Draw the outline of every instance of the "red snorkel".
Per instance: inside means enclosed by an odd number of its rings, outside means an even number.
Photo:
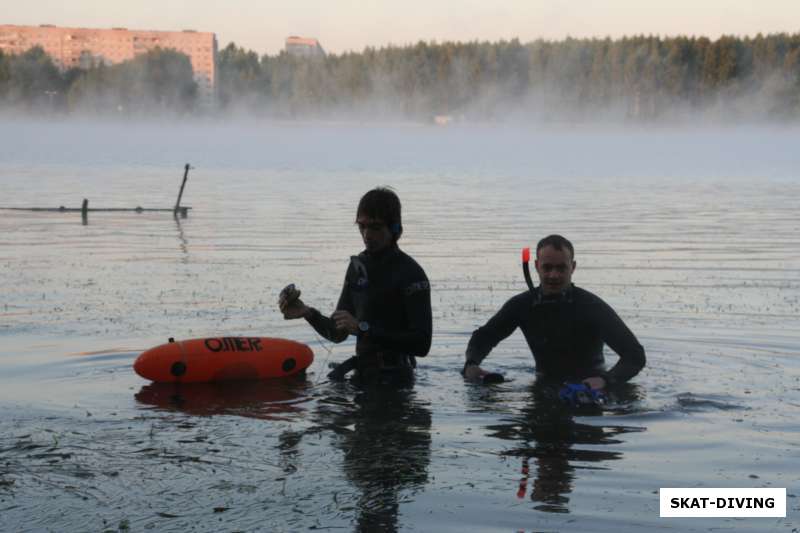
[[[530,272],[529,264],[530,260],[530,248],[527,247],[522,249],[522,266],[525,279],[527,285],[532,294],[535,294],[534,290],[535,291]]]

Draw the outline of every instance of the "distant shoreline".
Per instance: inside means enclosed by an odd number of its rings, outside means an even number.
[[[420,43],[404,47],[367,48],[363,52],[303,58],[284,53],[262,56],[231,43],[216,54],[217,73],[213,104],[200,100],[188,57],[176,51],[157,49],[122,63],[59,71],[42,49],[35,48],[16,56],[0,55],[0,111],[12,111],[23,115],[118,116],[130,119],[146,116],[250,117],[277,120],[308,120],[403,121],[438,124],[499,122],[548,123],[703,123],[708,121],[724,123],[797,122],[800,118],[800,34],[777,34],[744,38],[722,37],[714,41],[704,37],[637,37],[521,42]]]

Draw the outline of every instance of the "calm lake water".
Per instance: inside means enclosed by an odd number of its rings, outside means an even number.
[[[800,414],[800,130],[788,128],[695,130],[485,126],[442,128],[406,125],[28,123],[0,122],[0,179],[3,207],[79,207],[85,197],[92,207],[172,207],[186,162],[193,165],[182,204],[193,207],[187,218],[175,220],[170,213],[91,213],[84,224],[79,213],[0,212],[0,531],[298,531],[312,529],[375,531],[797,531]],[[601,412],[573,413],[544,398],[533,385],[532,358],[517,332],[492,353],[485,364],[512,379],[494,386],[467,385],[458,374],[469,335],[524,286],[518,252],[553,231],[568,236],[576,245],[576,283],[609,301],[637,335],[648,353],[648,367]],[[354,349],[353,340],[337,346],[318,338],[303,321],[284,321],[274,305],[280,288],[294,281],[309,304],[332,312],[350,256],[362,248],[353,220],[359,196],[376,185],[392,185],[403,200],[405,233],[400,245],[423,265],[431,281],[435,331],[432,352],[421,362],[413,392],[369,396],[325,380],[328,363],[345,359]],[[176,388],[155,386],[135,375],[131,364],[141,351],[168,340],[223,335],[279,336],[307,342],[317,357],[304,380]],[[787,519],[659,519],[660,487],[787,487]]]

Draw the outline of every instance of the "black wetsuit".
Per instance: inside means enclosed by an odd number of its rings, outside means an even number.
[[[432,335],[432,318],[429,283],[424,271],[416,261],[396,247],[392,247],[379,255],[373,255],[363,252],[351,259],[336,310],[347,310],[360,322],[366,322],[370,325],[367,333],[359,333],[356,345],[356,358],[353,362],[362,378],[367,374],[397,374],[389,377],[393,381],[404,381],[413,377],[414,358],[427,356],[430,348]],[[345,331],[337,329],[333,320],[313,308],[308,321],[320,335],[336,343],[344,341],[350,335]]]
[[[499,312],[484,325],[473,333],[467,348],[467,361],[479,364],[499,342],[509,336],[517,327],[521,329],[534,357],[537,374],[547,379],[568,380],[579,380],[598,375],[604,377],[609,384],[627,381],[638,373],[645,365],[645,351],[634,335],[612,308],[596,295],[573,285],[569,289],[556,296],[543,296],[539,288],[516,295],[506,302]],[[610,371],[605,371],[603,352],[604,342],[621,357],[618,362]]]

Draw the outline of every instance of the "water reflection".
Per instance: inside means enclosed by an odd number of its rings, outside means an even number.
[[[194,416],[234,415],[267,420],[291,420],[297,423],[277,434],[278,466],[284,474],[278,481],[283,480],[302,469],[307,471],[316,464],[302,444],[315,450],[320,437],[329,440],[335,450],[341,453],[343,477],[357,493],[354,498],[338,496],[348,491],[334,491],[335,514],[342,517],[354,512],[353,522],[355,532],[391,532],[400,530],[399,513],[401,503],[427,484],[431,452],[431,412],[428,405],[418,400],[413,390],[356,390],[349,382],[318,387],[302,377],[295,380],[291,379],[194,384],[153,383],[142,387],[135,397],[140,404],[168,411],[175,411]],[[321,475],[334,487],[339,475]]]
[[[195,416],[235,415],[268,420],[284,420],[304,411],[304,404],[310,400],[307,392],[311,385],[304,376],[294,379],[179,384],[173,383],[153,383],[143,386],[135,396],[139,403],[164,410],[176,411]]]
[[[180,218],[186,218],[185,212],[181,215],[174,213],[174,219],[177,227],[178,233],[178,238],[180,242],[181,262],[185,264],[188,263],[188,241],[185,237]]]
[[[344,454],[343,468],[346,477],[359,492],[356,504],[355,530],[361,532],[391,532],[399,530],[398,515],[403,492],[420,489],[427,483],[431,450],[431,413],[428,406],[419,401],[412,390],[374,390],[357,393],[351,402],[346,397],[333,395],[319,403],[315,416],[317,427],[311,431],[333,431],[332,443]],[[347,394],[346,385],[341,385],[340,392]]]
[[[487,426],[491,436],[514,443],[501,455],[520,459],[521,477],[516,492],[519,499],[529,498],[536,504],[534,509],[546,512],[569,513],[569,495],[574,490],[575,471],[579,469],[596,469],[605,468],[604,463],[621,459],[623,453],[610,449],[596,449],[597,445],[610,446],[623,442],[620,435],[635,431],[643,431],[645,428],[608,424],[587,424],[576,421],[576,416],[596,416],[595,420],[601,423],[612,418],[603,416],[603,409],[578,410],[565,406],[558,400],[558,384],[538,382],[533,384],[527,392],[523,407],[514,415],[501,419],[501,423]],[[620,405],[629,404],[640,396],[635,385],[629,384],[611,392],[616,411],[620,410]]]

